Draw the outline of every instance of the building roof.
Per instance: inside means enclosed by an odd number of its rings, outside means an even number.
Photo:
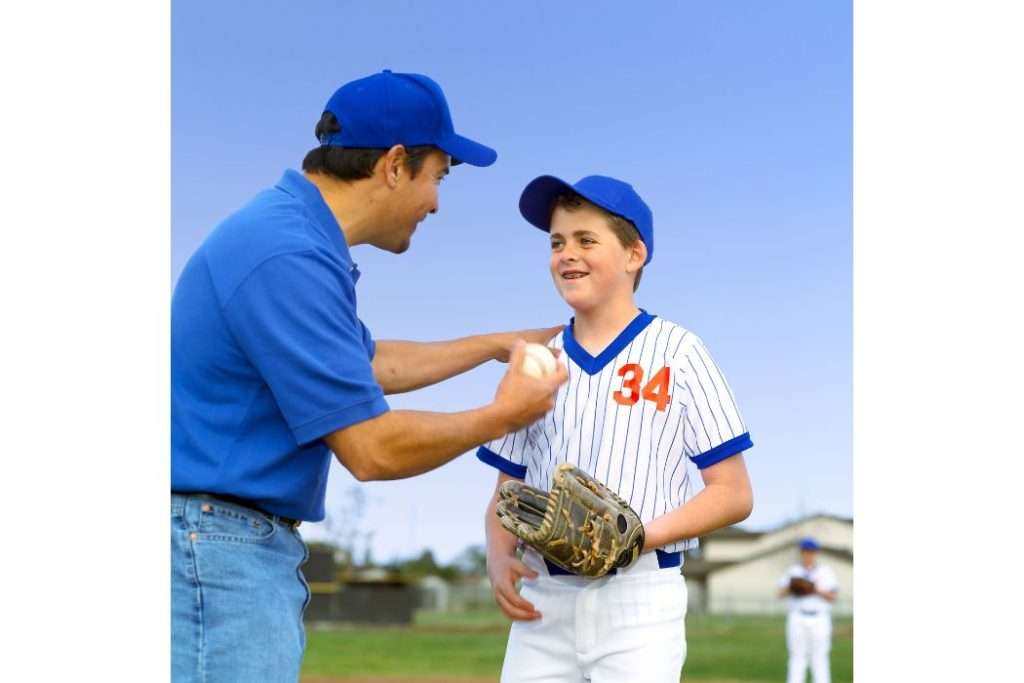
[[[701,557],[693,557],[687,556],[683,562],[682,573],[685,577],[698,579],[706,577],[722,568],[749,563],[784,550],[790,550],[794,545],[790,542],[783,542],[739,559],[723,561],[709,561]],[[820,550],[821,554],[853,562],[853,555],[848,549],[823,545]]]
[[[775,533],[815,519],[827,519],[853,526],[854,519],[826,513],[815,513],[796,520],[791,520],[771,529],[756,531],[745,529],[738,526],[730,526],[715,531],[701,538],[701,540],[736,539],[754,540],[762,536]]]
[[[758,532],[743,529],[737,526],[730,526],[714,531],[701,539],[729,539],[740,538],[753,540],[761,536],[767,532]]]
[[[774,544],[767,548],[735,560],[709,561],[700,555],[686,555],[682,570],[683,575],[690,578],[701,579],[722,568],[750,562],[794,547],[793,541],[786,540]],[[775,528],[763,531],[751,531],[735,526],[726,527],[701,538],[702,543],[715,540],[746,540],[753,541],[811,520],[824,518],[853,526],[853,519],[824,513],[817,513],[799,519],[787,522]],[[853,562],[853,554],[848,548],[826,545],[821,545],[820,552],[825,555]]]
[[[687,556],[683,562],[682,573],[685,577],[692,578],[703,578],[721,567],[732,565],[737,563],[737,561],[708,561],[701,557],[691,557]]]

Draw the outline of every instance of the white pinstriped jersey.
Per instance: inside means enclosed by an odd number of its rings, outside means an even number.
[[[567,364],[570,379],[559,388],[554,409],[534,424],[489,443],[478,450],[479,459],[539,489],[549,490],[555,466],[568,461],[599,479],[624,498],[646,523],[684,504],[693,494],[686,459],[690,459],[700,470],[752,447],[752,442],[724,377],[697,336],[680,326],[642,311],[596,359],[574,341],[571,324],[548,345],[563,350],[559,360]],[[665,546],[663,550],[673,552],[697,546],[695,539]]]
[[[791,578],[797,577],[806,579],[814,583],[816,588],[825,591],[839,591],[839,584],[835,572],[827,565],[816,564],[810,570],[801,563],[797,563],[790,566],[780,580],[778,584],[781,589],[789,585]],[[816,594],[803,596],[789,596],[788,601],[790,611],[797,611],[801,610],[818,612],[831,613],[832,605],[821,596]]]

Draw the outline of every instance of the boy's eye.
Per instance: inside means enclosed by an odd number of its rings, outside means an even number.
[[[596,241],[592,239],[587,237],[584,237],[579,241],[584,245],[596,244]]]
[[[551,248],[552,250],[556,250],[560,249],[563,245],[563,242],[559,241],[552,241],[551,244]]]

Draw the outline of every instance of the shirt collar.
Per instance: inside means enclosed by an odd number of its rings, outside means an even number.
[[[360,276],[360,271],[352,260],[350,251],[340,226],[324,200],[318,188],[303,175],[295,170],[287,169],[277,184],[277,188],[301,201],[307,208],[313,223],[334,248],[345,263],[349,265],[353,283],[357,282]]]
[[[563,329],[563,347],[569,357],[589,375],[596,375],[623,350],[638,335],[654,320],[655,316],[650,314],[642,308],[640,312],[597,357],[591,356],[574,338],[574,327],[575,317],[571,318],[569,325]]]

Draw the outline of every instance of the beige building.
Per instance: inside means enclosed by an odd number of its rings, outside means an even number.
[[[777,597],[779,580],[789,566],[799,561],[798,541],[807,536],[815,538],[821,547],[819,562],[831,566],[838,578],[841,589],[833,610],[836,615],[851,615],[853,606],[853,519],[821,514],[810,516],[769,531],[755,532],[735,527],[726,528],[700,539],[700,547],[696,552],[687,554],[683,568],[689,591],[689,609],[694,612],[706,612],[714,614],[772,614],[786,612],[786,601]]]

